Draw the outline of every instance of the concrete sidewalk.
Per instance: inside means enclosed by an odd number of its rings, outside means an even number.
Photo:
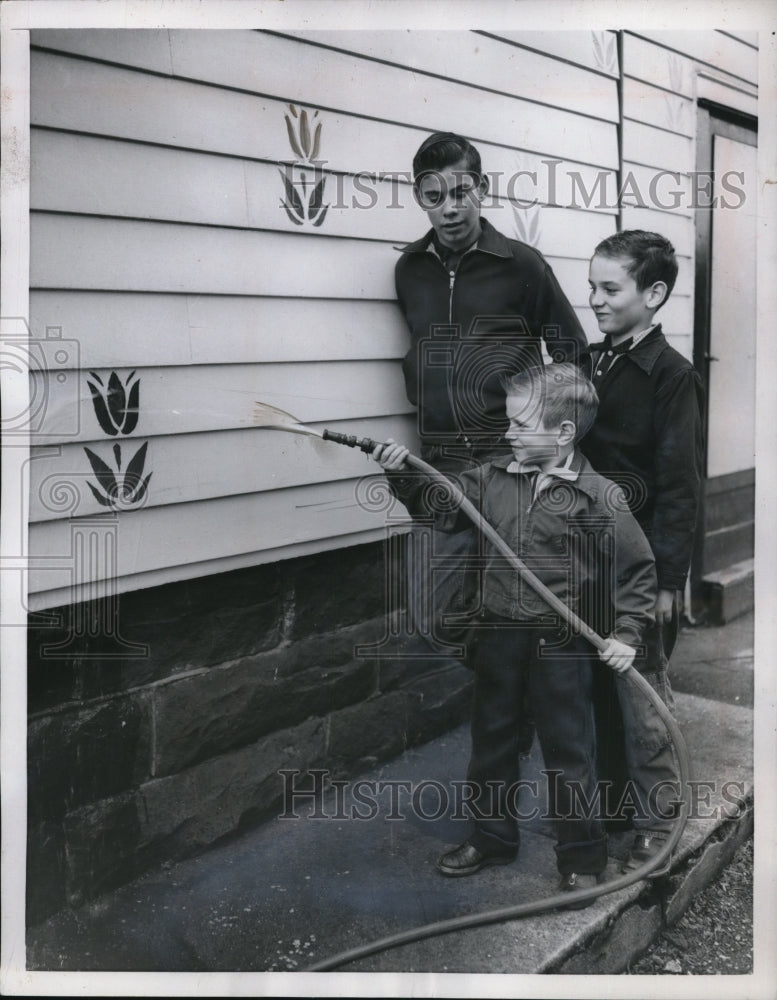
[[[552,834],[546,822],[536,818],[523,825],[520,859],[508,866],[488,869],[465,879],[445,879],[434,870],[437,855],[466,836],[467,823],[455,813],[455,783],[465,777],[469,746],[466,725],[401,756],[315,801],[299,798],[292,806],[300,818],[277,819],[194,858],[147,876],[73,913],[59,914],[28,932],[28,968],[39,970],[296,972],[339,952],[423,924],[540,899],[555,894],[557,886]],[[613,973],[623,971],[662,927],[678,918],[696,893],[708,884],[752,830],[753,787],[752,708],[747,705],[747,622],[718,628],[684,630],[672,662],[677,689],[693,688],[694,664],[738,672],[740,692],[727,695],[732,704],[691,693],[678,693],[676,714],[690,751],[696,785],[692,812],[668,877],[603,896],[586,910],[554,912],[434,937],[353,962],[340,971],[484,973]],[[632,834],[611,836],[609,876],[614,879]],[[539,780],[541,764],[536,745],[522,777]],[[521,798],[521,809],[532,810],[532,800]]]

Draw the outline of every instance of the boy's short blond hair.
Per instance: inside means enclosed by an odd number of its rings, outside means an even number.
[[[579,441],[588,431],[594,423],[599,402],[597,393],[591,381],[571,361],[534,367],[505,378],[503,384],[506,395],[529,394],[536,402],[531,410],[538,410],[541,416],[543,428],[556,427],[565,421],[572,421],[576,427],[575,442]]]

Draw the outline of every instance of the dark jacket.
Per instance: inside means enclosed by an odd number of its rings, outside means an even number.
[[[659,589],[683,589],[690,564],[702,476],[703,448],[702,418],[703,394],[701,379],[691,363],[669,345],[659,325],[618,361],[597,386],[600,400],[596,421],[579,446],[597,472],[619,483],[655,554]],[[598,354],[594,348],[584,356],[583,370],[590,375]]]
[[[464,493],[525,564],[561,600],[584,619],[600,622],[603,616],[582,605],[597,593],[607,609],[614,603],[616,636],[626,643],[638,644],[645,627],[652,623],[656,592],[654,561],[649,545],[631,513],[619,488],[595,472],[579,451],[573,459],[572,468],[580,473],[574,482],[557,480],[533,500],[531,477],[506,471],[513,458],[505,455],[456,477]],[[557,617],[490,543],[485,541],[482,603],[485,609],[502,617],[539,624],[558,625]],[[434,500],[435,491],[428,491],[429,477],[421,473],[390,472],[386,475],[393,492],[415,517],[430,516],[424,505]],[[460,510],[434,512],[435,525],[449,532],[471,522]]]
[[[409,329],[412,344],[403,362],[407,396],[419,408],[418,429],[423,447],[460,442],[465,436],[483,451],[497,442],[506,453],[502,437],[508,426],[500,377],[504,373],[513,373],[542,363],[541,336],[554,360],[575,360],[588,343],[574,312],[546,261],[538,251],[520,242],[506,238],[485,220],[481,220],[482,233],[476,247],[464,253],[454,273],[448,272],[434,249],[431,229],[422,239],[403,248],[395,272],[397,297]]]

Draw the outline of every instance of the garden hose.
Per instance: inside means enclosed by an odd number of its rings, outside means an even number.
[[[632,666],[622,676],[638,687],[654,707],[668,730],[677,760],[680,786],[677,811],[671,832],[658,852],[641,866],[626,874],[592,888],[573,892],[576,905],[628,887],[640,881],[669,860],[681,837],[687,821],[689,809],[688,783],[690,775],[690,763],[686,744],[678,726],[665,704],[651,686]],[[370,955],[431,937],[475,927],[527,917],[570,905],[570,892],[561,892],[543,899],[426,924],[387,936],[337,954],[308,967],[305,971],[328,971]],[[576,631],[583,635],[600,652],[605,646],[605,640],[552,593],[527,567],[466,497],[458,486],[433,467],[409,453],[405,460],[408,465],[424,473],[446,488],[455,503],[536,592]],[[370,455],[380,442],[324,430],[322,438],[351,447],[357,447]]]

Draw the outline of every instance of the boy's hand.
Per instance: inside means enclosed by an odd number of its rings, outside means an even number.
[[[371,457],[380,464],[384,470],[397,471],[407,467],[405,464],[405,458],[409,454],[409,450],[404,446],[397,444],[393,439],[389,438],[384,444],[378,444],[372,453]]]
[[[671,623],[674,603],[675,591],[670,590],[658,589],[657,598],[654,610],[656,624],[660,626]]]
[[[635,658],[636,650],[632,647],[618,640],[613,637],[609,637],[606,641],[606,645],[604,649],[599,652],[599,657],[609,666],[618,673],[625,673],[632,665]]]

